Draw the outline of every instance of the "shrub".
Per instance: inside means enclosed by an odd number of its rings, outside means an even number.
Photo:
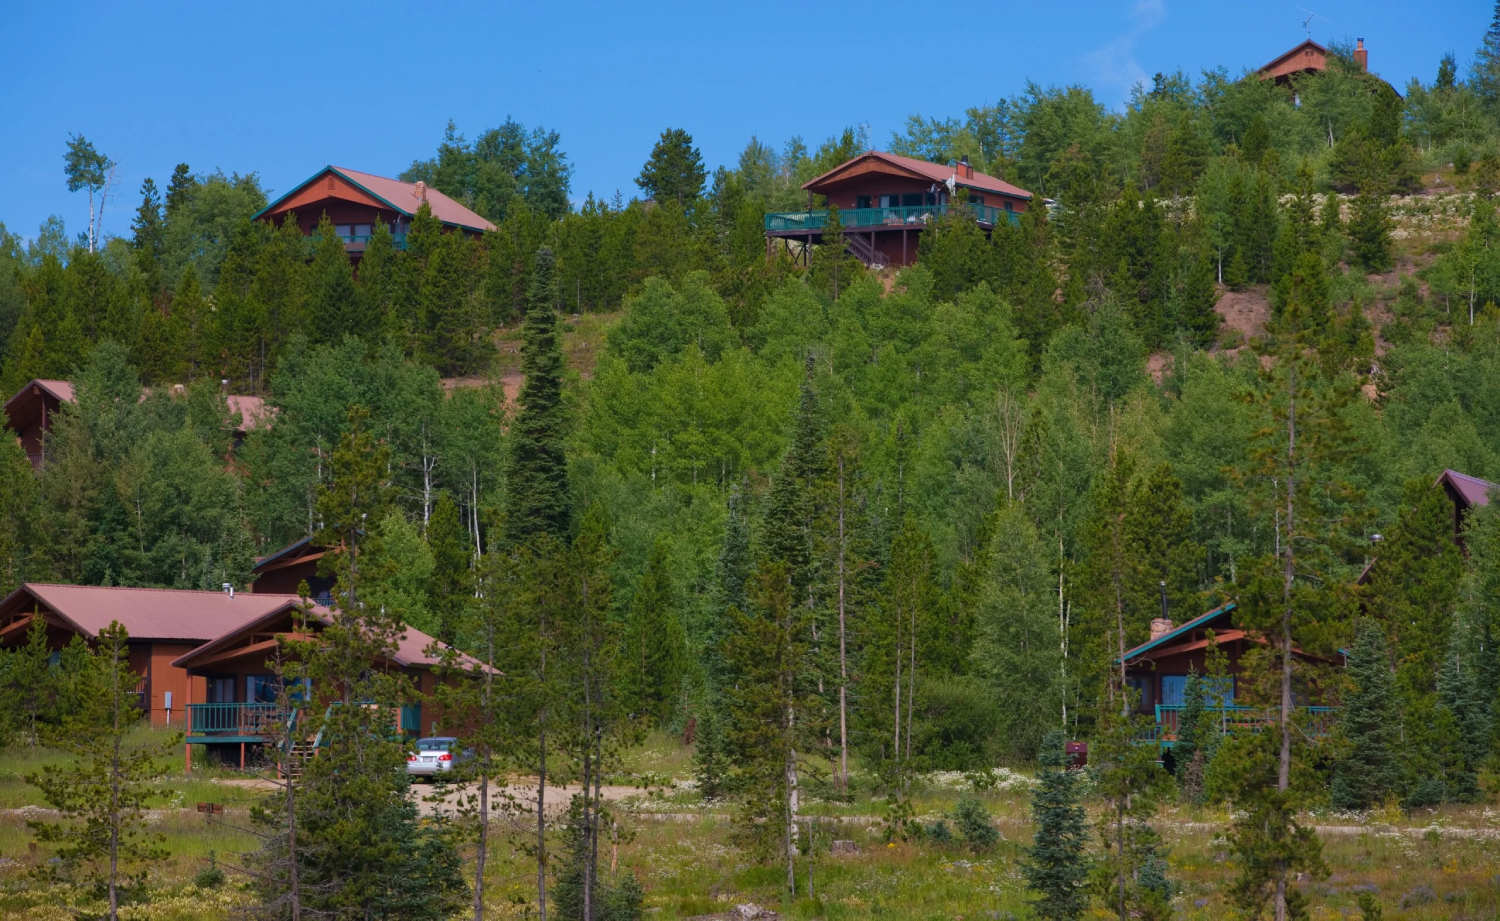
[[[218,868],[216,858],[216,853],[210,849],[208,856],[208,865],[199,869],[193,877],[193,884],[199,889],[212,889],[221,886],[225,881],[225,875],[222,869]]]
[[[1000,839],[1000,834],[993,824],[990,814],[982,801],[976,797],[966,796],[959,801],[954,810],[954,819],[960,836],[966,846],[975,853],[981,853],[993,849]]]

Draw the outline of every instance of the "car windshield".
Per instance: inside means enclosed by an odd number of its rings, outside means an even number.
[[[417,742],[417,749],[420,751],[446,751],[451,748],[455,740],[450,738],[431,738],[429,739],[422,739]]]

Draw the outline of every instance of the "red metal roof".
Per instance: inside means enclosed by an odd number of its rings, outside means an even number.
[[[414,216],[423,200],[416,184],[339,167],[331,167],[348,179],[388,202],[405,213]],[[456,225],[475,230],[496,230],[496,225],[432,187],[425,187],[425,198],[434,216],[444,223]]]
[[[816,192],[816,187],[862,160],[874,159],[914,173],[943,184],[952,176],[957,186],[1024,199],[1033,198],[1031,193],[1003,180],[975,171],[972,177],[966,177],[961,173],[962,167],[954,167],[880,151],[871,150],[804,184],[801,188]]]
[[[283,607],[266,611],[263,615],[239,624],[172,662],[175,667],[192,668],[192,660],[201,656],[206,656],[231,647],[238,636],[263,631],[285,614]],[[393,662],[399,666],[433,667],[441,663],[441,659],[427,654],[426,649],[437,642],[434,638],[406,624],[398,640]],[[311,618],[325,625],[331,625],[336,614],[328,608],[314,604],[309,611]],[[472,666],[480,663],[466,655],[461,657],[464,664]],[[281,596],[265,595],[244,597],[290,598],[297,603],[297,596]]]
[[[0,614],[30,609],[37,601],[82,634],[93,638],[113,621],[121,622],[133,639],[184,642],[203,642],[299,602],[295,595],[236,593],[232,598],[225,592],[166,589],[86,586],[39,583],[25,583],[0,602]]]
[[[242,419],[236,431],[245,432],[255,428],[264,426],[268,427],[271,419],[274,414],[274,408],[268,409],[263,398],[256,396],[229,395],[226,399],[230,410],[239,413]]]
[[[1447,468],[1438,479],[1439,484],[1447,483],[1469,507],[1489,505],[1490,491],[1500,487],[1493,483],[1452,470]]]
[[[331,171],[384,203],[400,214],[413,217],[419,209],[424,197],[435,217],[442,223],[478,232],[496,230],[495,225],[473,211],[430,186],[419,189],[416,184],[340,167],[328,166],[280,196],[255,215],[253,219],[275,212],[280,204]]]
[[[14,427],[17,423],[18,409],[35,396],[33,388],[39,388],[60,402],[76,403],[73,385],[68,381],[43,379],[31,380],[5,403],[4,410]]]

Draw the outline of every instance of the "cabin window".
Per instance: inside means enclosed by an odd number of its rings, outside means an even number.
[[[1205,696],[1205,706],[1215,708],[1222,706],[1234,706],[1234,679],[1230,677],[1219,679],[1200,678]],[[1163,675],[1161,679],[1162,685],[1162,706],[1183,706],[1185,702],[1185,690],[1187,675]]]
[[[335,225],[335,234],[342,237],[346,237],[351,235],[353,231],[351,225],[347,224],[339,224]]]
[[[985,199],[983,195],[970,194],[969,200],[971,204],[982,206],[985,204]]]
[[[1007,199],[1004,203],[1004,210],[1008,212],[1013,211],[1013,203]]]
[[[880,207],[885,208],[901,207],[901,195],[898,194],[894,195],[880,195]]]
[[[278,683],[276,677],[272,675],[247,675],[246,680],[246,690],[245,703],[275,703],[278,695]]]
[[[867,209],[871,207],[871,196],[866,195],[864,196],[857,196],[855,208],[859,209]]]
[[[207,680],[207,703],[235,703],[235,679],[231,677],[212,677]]]
[[[1138,710],[1151,710],[1154,705],[1152,681],[1149,676],[1129,676],[1126,681],[1128,689],[1132,692]]]
[[[372,224],[355,224],[353,227],[353,235],[364,237],[368,237],[372,235]]]
[[[902,205],[908,207],[921,207],[924,203],[924,197],[922,193],[909,193],[902,196]],[[933,204],[934,202],[929,200],[925,204]],[[931,194],[925,197],[931,199]]]

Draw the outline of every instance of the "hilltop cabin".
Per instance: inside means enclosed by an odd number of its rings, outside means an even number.
[[[305,537],[264,557],[259,558],[252,569],[253,581],[249,590],[258,593],[296,593],[301,582],[307,582],[310,599],[323,606],[330,606],[334,579],[318,574],[319,563],[329,548],[312,543],[312,539]]]
[[[0,648],[12,649],[27,644],[32,623],[39,619],[45,624],[49,650],[58,655],[77,635],[91,641],[115,620],[128,630],[129,666],[140,678],[138,689],[142,714],[158,727],[181,726],[195,701],[204,701],[210,689],[203,679],[194,679],[173,661],[225,633],[269,615],[289,611],[300,601],[294,595],[246,594],[227,592],[24,583],[0,602]]]
[[[4,408],[9,427],[14,432],[34,469],[43,466],[47,456],[47,438],[54,425],[54,418],[62,405],[77,403],[74,388],[70,381],[37,379],[30,382],[7,401]],[[233,435],[235,448],[239,447],[250,430],[269,423],[271,415],[262,398],[257,396],[228,395],[225,399],[231,412],[240,414]],[[150,391],[143,391],[143,399]]]
[[[1224,731],[1255,730],[1277,717],[1273,711],[1236,704],[1237,678],[1243,671],[1241,659],[1252,647],[1270,645],[1265,637],[1236,627],[1234,621],[1235,603],[1228,603],[1176,627],[1167,618],[1152,619],[1150,640],[1125,653],[1126,683],[1137,696],[1137,712],[1153,717],[1154,729],[1142,742],[1152,742],[1167,750],[1175,744],[1187,678],[1194,671],[1203,678],[1207,703],[1221,721]],[[1307,723],[1305,730],[1317,738],[1331,731],[1336,710],[1323,706],[1311,706],[1304,696],[1297,705]],[[1215,640],[1225,658],[1225,677],[1217,681],[1207,678],[1207,632],[1211,629],[1215,634]],[[1325,665],[1337,664],[1293,647],[1293,656],[1304,662]]]
[[[327,214],[335,226],[335,232],[342,238],[351,261],[357,264],[373,234],[375,225],[384,222],[392,234],[395,247],[404,250],[411,221],[425,201],[434,217],[447,229],[475,236],[497,229],[494,224],[423,182],[410,183],[340,167],[327,166],[255,214],[252,219],[275,224],[292,214],[304,236],[313,236],[323,213]]]
[[[283,726],[295,726],[304,708],[330,706],[330,701],[319,698],[316,688],[308,687],[289,696],[300,705],[289,712],[280,698],[281,685],[267,664],[285,639],[308,640],[332,623],[333,613],[324,606],[311,606],[304,616],[293,606],[278,606],[251,620],[244,621],[215,638],[180,655],[170,664],[201,683],[206,692],[200,702],[190,703],[184,756],[185,770],[191,771],[193,744],[207,745],[210,756],[230,761],[237,747],[240,768],[244,767],[247,754],[275,741]],[[376,668],[399,671],[411,677],[414,688],[422,695],[430,694],[439,680],[433,670],[441,660],[427,652],[437,642],[427,634],[407,626],[391,656],[371,664]],[[413,702],[392,713],[392,730],[410,738],[423,734],[423,704]],[[429,728],[436,732],[439,714],[431,713]],[[314,740],[298,740],[297,745],[315,745]]]
[[[823,243],[823,230],[829,215],[828,208],[814,209],[814,196],[823,196],[827,205],[838,207],[847,249],[869,267],[906,266],[915,262],[920,234],[925,225],[954,206],[960,190],[968,191],[967,207],[987,235],[1001,221],[1019,222],[1019,215],[1032,205],[1032,194],[1003,180],[975,171],[966,158],[946,165],[871,150],[802,185],[808,195],[807,211],[766,213],[764,224],[768,258],[773,255],[778,241],[791,254],[805,263],[811,246]]]
[[[1255,72],[1261,80],[1270,79],[1284,85],[1289,85],[1294,75],[1319,73],[1328,69],[1328,63],[1332,53],[1327,47],[1309,39],[1278,56]],[[1368,72],[1368,54],[1363,38],[1359,38],[1353,56],[1359,70]]]

